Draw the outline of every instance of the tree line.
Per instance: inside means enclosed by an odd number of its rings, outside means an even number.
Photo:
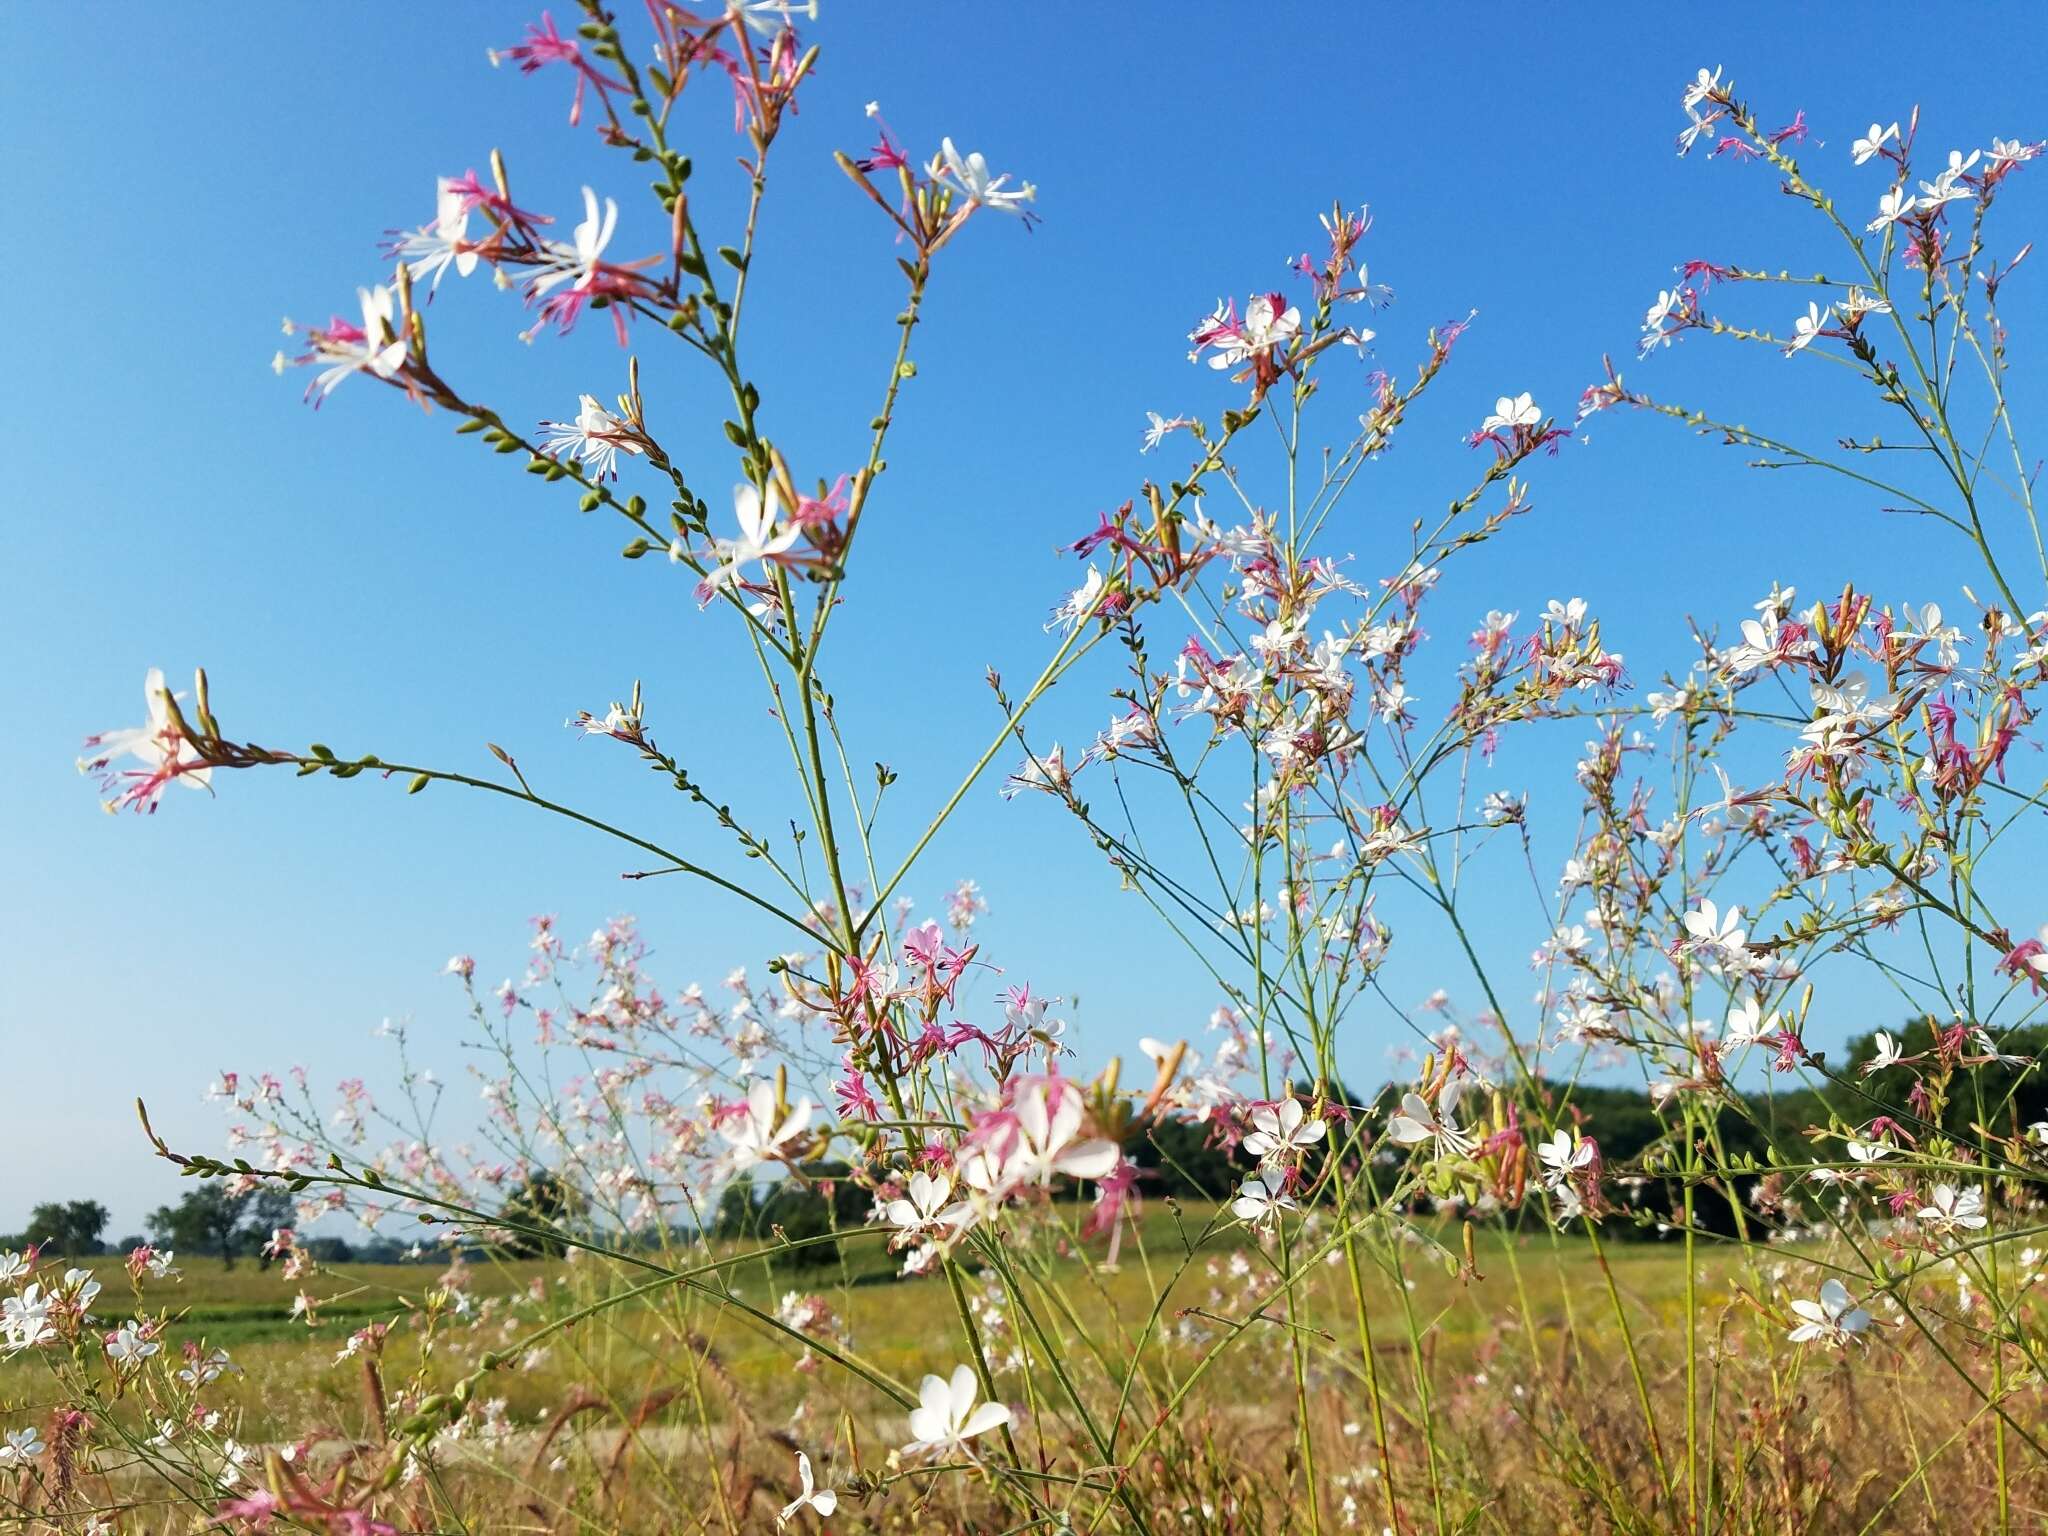
[[[1938,1129],[1966,1146],[1986,1133],[2014,1137],[2048,1116],[2048,1086],[2037,1064],[2048,1043],[2048,1025],[2014,1030],[1998,1043],[2003,1060],[1977,1070],[1935,1110],[1909,1101],[1907,1072],[1862,1073],[1877,1054],[1877,1030],[1853,1038],[1838,1062],[1816,1056],[1825,1086],[1777,1089],[1773,1077],[1732,1096],[1713,1122],[1725,1166],[1740,1169],[1694,1200],[1694,1222],[1711,1231],[1734,1232],[1736,1213],[1776,1161],[1796,1163],[1814,1155],[1809,1144],[1780,1144],[1800,1128],[1830,1123],[1858,1128],[1884,1116],[1915,1135]],[[75,1258],[128,1250],[143,1244],[218,1257],[229,1267],[244,1256],[260,1262],[274,1229],[292,1224],[291,1198],[271,1185],[231,1195],[219,1183],[204,1183],[148,1216],[148,1235],[105,1241],[111,1213],[95,1199],[36,1203],[23,1233],[0,1237],[0,1250],[36,1244],[48,1252]],[[1598,1141],[1616,1206],[1618,1234],[1659,1235],[1684,1202],[1672,1116],[1660,1115],[1645,1088],[1545,1081],[1540,1091],[1560,1123],[1579,1121]],[[813,1238],[864,1225],[872,1197],[837,1163],[806,1166],[803,1180],[735,1181],[726,1188],[711,1225],[719,1239]],[[1140,1169],[1140,1195],[1218,1202],[1229,1199],[1253,1164],[1206,1125],[1167,1119],[1148,1127],[1126,1150]],[[512,1257],[553,1256],[563,1251],[555,1232],[576,1225],[584,1212],[571,1186],[542,1169],[523,1181],[501,1208],[520,1230],[499,1250]],[[397,1263],[416,1255],[387,1238],[358,1242],[323,1236],[301,1239],[301,1246],[325,1262]],[[1923,1018],[1898,1027],[1892,1037],[1900,1054],[1913,1057],[1936,1049],[1936,1025]],[[785,1256],[798,1266],[834,1262],[837,1244],[819,1241]],[[1399,1091],[1389,1086],[1364,1107],[1377,1119],[1386,1115]],[[1328,1091],[1333,1101],[1357,1104],[1339,1083]]]
[[[145,1220],[146,1233],[107,1239],[112,1214],[102,1202],[91,1199],[41,1201],[32,1205],[26,1226],[18,1233],[0,1236],[0,1250],[35,1248],[70,1259],[125,1253],[145,1244],[190,1256],[205,1255],[219,1258],[228,1269],[245,1257],[265,1266],[271,1261],[264,1251],[276,1229],[293,1224],[292,1197],[280,1186],[266,1186],[231,1194],[218,1182],[204,1182],[190,1189],[175,1203],[158,1207]],[[320,1258],[333,1261],[399,1262],[405,1255],[389,1239],[356,1245],[339,1238],[319,1237],[302,1244]]]

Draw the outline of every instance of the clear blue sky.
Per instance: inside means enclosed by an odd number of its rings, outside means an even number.
[[[528,914],[557,911],[570,934],[636,910],[671,986],[761,962],[782,940],[678,880],[622,887],[615,850],[511,806],[281,776],[229,776],[215,801],[175,792],[155,819],[107,818],[71,766],[82,735],[139,719],[143,669],[207,667],[229,733],[481,769],[493,738],[551,790],[703,846],[709,836],[623,756],[560,728],[643,678],[662,740],[762,821],[790,802],[729,633],[686,601],[667,566],[619,561],[620,532],[358,380],[316,415],[268,368],[282,315],[321,320],[381,272],[380,232],[431,216],[433,179],[507,152],[522,203],[567,213],[584,181],[622,200],[619,251],[655,250],[662,236],[637,168],[564,124],[570,81],[488,68],[484,49],[517,41],[528,8],[479,5],[64,7],[18,18],[5,56],[0,161],[21,236],[4,384],[13,451],[0,582],[9,725],[0,746],[0,925],[13,951],[0,983],[2,1231],[37,1197],[104,1197],[124,1232],[175,1188],[132,1129],[127,1102],[144,1092],[173,1140],[215,1148],[221,1122],[199,1094],[215,1069],[307,1064],[318,1081],[387,1066],[368,1032],[386,1015],[412,1015],[451,1076],[459,997],[437,969],[465,949],[492,980],[519,968]],[[1372,272],[1399,296],[1378,321],[1381,359],[1405,373],[1428,325],[1480,309],[1432,410],[1351,510],[1363,570],[1391,573],[1409,521],[1465,483],[1464,433],[1501,392],[1527,389],[1562,415],[1608,351],[1653,387],[1790,427],[1841,428],[1813,411],[1815,371],[1730,363],[1696,342],[1645,365],[1629,361],[1642,310],[1685,257],[1812,265],[1820,236],[1754,167],[1674,159],[1678,85],[1698,63],[1722,63],[1775,118],[1802,106],[1824,146],[1806,154],[1847,204],[1875,201],[1879,177],[1849,168],[1849,140],[1923,102],[1930,147],[2039,135],[2045,22],[2027,10],[1984,11],[1970,41],[1921,47],[1925,9],[1738,7],[1652,25],[1636,7],[1463,8],[1454,35],[1437,7],[956,7],[825,0],[822,72],[783,144],[763,236],[751,346],[776,436],[807,476],[853,467],[896,305],[892,249],[828,157],[870,142],[860,106],[875,97],[916,153],[948,134],[1040,185],[1038,231],[990,219],[944,259],[834,672],[860,755],[902,770],[896,835],[979,748],[995,720],[977,679],[1033,665],[1045,609],[1074,573],[1053,552],[1159,468],[1136,455],[1145,409],[1218,413],[1226,386],[1185,362],[1184,333],[1221,295],[1277,285],[1331,198],[1373,206]],[[1685,659],[1684,615],[1732,624],[1775,576],[1808,591],[1852,577],[1885,597],[1958,600],[1955,551],[1818,481],[1744,473],[1739,458],[1644,421],[1614,421],[1536,475],[1538,513],[1448,581],[1434,608],[1445,663],[1483,611],[1586,595],[1641,680]],[[991,779],[908,888],[927,903],[971,873],[995,906],[984,937],[1013,980],[1079,997],[1090,1057],[1201,1023],[1215,1000],[1189,976],[1119,961],[1119,935],[1155,936],[1049,804],[1000,804]],[[523,349],[517,302],[476,282],[445,289],[431,316],[443,365],[515,421],[572,414],[577,393],[619,389],[624,360],[602,323]],[[643,333],[650,397],[676,423],[714,399]],[[712,113],[699,134],[697,196],[715,221],[736,146]],[[2038,170],[2006,194],[2005,245],[2041,231]],[[1066,697],[1049,717],[1077,740],[1107,716],[1100,688]],[[1369,1078],[1396,1037],[1392,1020],[1363,1020],[1354,1053]],[[1437,958],[1418,929],[1402,985],[1426,993]],[[1568,767],[1551,766],[1536,799],[1569,815]],[[2022,283],[2008,312],[2023,341],[2042,306]],[[1535,930],[1503,940],[1510,977]]]

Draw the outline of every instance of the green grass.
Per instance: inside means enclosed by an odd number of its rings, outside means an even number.
[[[141,1305],[168,1311],[167,1350],[228,1348],[242,1372],[225,1385],[250,1437],[303,1433],[308,1424],[343,1422],[360,1407],[359,1367],[334,1361],[351,1333],[373,1322],[390,1325],[385,1377],[392,1382],[420,1367],[440,1387],[461,1378],[485,1348],[503,1350],[576,1307],[652,1278],[646,1270],[590,1258],[479,1262],[465,1266],[472,1315],[440,1324],[431,1350],[422,1350],[427,1301],[444,1277],[442,1264],[332,1266],[295,1283],[247,1261],[181,1260],[181,1279],[147,1284]],[[671,1287],[551,1335],[541,1366],[493,1373],[485,1394],[505,1397],[515,1420],[541,1419],[580,1387],[632,1401],[675,1381],[680,1362],[709,1347],[723,1381],[761,1412],[781,1411],[797,1397],[796,1343],[717,1297]],[[1203,1239],[1214,1210],[1152,1201],[1111,1269],[1098,1242],[1048,1243],[1045,1262],[1027,1265],[1035,1308],[1062,1334],[1062,1350],[1085,1350],[1083,1331],[1124,1356],[1163,1329],[1185,1325],[1217,1332],[1247,1310],[1231,1260],[1244,1251],[1242,1230],[1226,1224]],[[1450,1261],[1458,1233],[1448,1228],[1449,1249],[1409,1245],[1400,1275],[1373,1273],[1372,1303],[1382,1353],[1406,1355],[1409,1311],[1440,1363],[1475,1358],[1511,1313],[1535,1319],[1521,1347],[1553,1349],[1579,1321],[1611,1334],[1604,1280],[1585,1241],[1546,1233],[1476,1242],[1476,1275]],[[942,1278],[902,1278],[878,1235],[849,1240],[834,1263],[796,1265],[789,1255],[746,1261],[722,1272],[729,1297],[771,1314],[788,1291],[821,1296],[835,1316],[831,1332],[873,1366],[906,1384],[965,1359],[959,1324]],[[1678,1317],[1685,1271],[1677,1244],[1618,1243],[1607,1249],[1616,1287],[1648,1331]],[[1354,1328],[1348,1279],[1341,1265],[1317,1265],[1298,1288],[1297,1325],[1348,1339]],[[97,1311],[111,1321],[132,1309],[126,1270],[113,1258],[87,1262],[105,1285]],[[1222,1368],[1250,1383],[1271,1368],[1271,1353],[1252,1338]],[[0,1394],[20,1396],[30,1361],[0,1366]],[[300,1289],[317,1301],[310,1322],[291,1310]],[[671,1253],[676,1268],[706,1263],[703,1249]],[[1276,1347],[1286,1339],[1282,1323],[1254,1325]],[[1070,1228],[1081,1212],[1065,1206],[1050,1218]],[[869,1388],[842,1382],[849,1407]],[[1716,1295],[1711,1261],[1701,1294]],[[750,1253],[762,1245],[742,1242],[724,1252]]]

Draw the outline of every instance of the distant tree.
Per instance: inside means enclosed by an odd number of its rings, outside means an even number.
[[[799,1177],[756,1185],[745,1179],[729,1182],[714,1221],[714,1235],[725,1240],[744,1239],[766,1241],[778,1230],[791,1241],[812,1240],[775,1259],[798,1268],[834,1262],[839,1248],[836,1241],[817,1241],[831,1232],[861,1227],[872,1196],[849,1178],[850,1168],[843,1161],[802,1164]]]
[[[1976,1126],[1997,1135],[2021,1135],[2028,1124],[2048,1117],[2048,1082],[2039,1065],[2048,1049],[2048,1026],[2030,1025],[1997,1034],[1993,1040],[2002,1055],[2017,1059],[1959,1072],[1947,1087],[1939,1117],[1943,1131],[1967,1143],[1980,1139]],[[1926,1125],[1927,1106],[1914,1107],[1906,1093],[1914,1079],[1905,1072],[1880,1072],[1866,1077],[1860,1069],[1876,1057],[1875,1030],[1850,1040],[1842,1066],[1828,1065],[1840,1082],[1826,1091],[1827,1102],[1847,1121],[1862,1123],[1882,1113],[1917,1131]],[[1922,1017],[1888,1029],[1901,1055],[1930,1057],[1921,1067],[1929,1073],[1938,1067],[1936,1030],[1932,1022]],[[1980,1056],[1979,1046],[1969,1043],[1962,1054]]]
[[[1177,1119],[1160,1119],[1144,1131],[1140,1140],[1126,1150],[1141,1171],[1140,1191],[1187,1199],[1222,1200],[1232,1195],[1251,1166],[1250,1159],[1236,1160],[1231,1152],[1211,1138],[1211,1127]]]
[[[723,1191],[713,1222],[713,1235],[722,1240],[753,1234],[756,1226],[756,1189],[750,1172],[728,1181]]]
[[[300,1245],[315,1259],[323,1263],[344,1263],[352,1261],[356,1256],[354,1248],[345,1239],[329,1236],[319,1236],[307,1240]]]
[[[147,1245],[148,1240],[145,1236],[138,1234],[125,1235],[117,1241],[112,1251],[119,1253],[128,1253],[139,1247]]]
[[[274,1185],[230,1195],[223,1184],[208,1181],[187,1192],[175,1206],[161,1206],[146,1220],[152,1239],[157,1245],[191,1252],[217,1254],[229,1269],[240,1252],[260,1252],[276,1228],[290,1224],[293,1208],[288,1192]]]
[[[175,1206],[161,1206],[147,1218],[147,1226],[155,1244],[196,1253],[215,1252],[231,1269],[235,1258],[235,1239],[250,1195],[230,1196],[219,1183],[201,1183],[183,1195]]]
[[[579,1191],[548,1169],[533,1171],[500,1207],[501,1218],[528,1230],[513,1232],[501,1248],[514,1257],[559,1256],[566,1247],[559,1234],[564,1224],[581,1213],[583,1202]]]
[[[95,1200],[75,1200],[66,1202],[44,1202],[33,1207],[25,1236],[32,1242],[42,1243],[51,1251],[72,1257],[94,1255],[103,1251],[102,1235],[111,1216],[105,1206]]]

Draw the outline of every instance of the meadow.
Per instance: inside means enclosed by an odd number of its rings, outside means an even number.
[[[909,1429],[861,1390],[832,1391],[807,1348],[744,1309],[781,1316],[899,1382],[947,1369],[962,1348],[943,1277],[902,1275],[870,1229],[823,1266],[749,1243],[648,1250],[648,1261],[682,1270],[740,1259],[718,1273],[731,1307],[673,1286],[646,1292],[646,1272],[584,1257],[321,1266],[295,1280],[251,1262],[183,1261],[173,1283],[149,1283],[166,1352],[193,1361],[223,1349],[232,1362],[207,1397],[232,1478],[284,1455],[300,1465],[361,1456],[392,1433],[393,1380],[412,1403],[456,1390],[497,1353],[468,1425],[436,1438],[444,1529],[633,1529],[660,1510],[664,1530],[762,1529],[779,1506],[791,1450],[837,1432],[839,1443],[816,1467],[844,1486],[901,1467],[892,1447]],[[1691,1262],[1677,1239],[1594,1244],[1544,1227],[1517,1234],[1425,1223],[1366,1284],[1371,1311],[1406,1325],[1381,1343],[1393,1475],[1466,1493],[1469,1530],[1629,1529],[1657,1518],[1633,1413],[1586,1409],[1628,1395],[1627,1360],[1684,1358],[1687,1318],[1707,1318],[1719,1364],[1737,1365],[1744,1321],[1778,1321],[1777,1282],[1810,1251],[1760,1260],[1739,1244]],[[1340,1267],[1325,1262],[1282,1303],[1255,1243],[1218,1207],[1154,1200],[1132,1224],[1113,1266],[1054,1213],[1031,1235],[1040,1257],[1018,1269],[1049,1325],[1044,1339],[1018,1340],[996,1273],[961,1267],[995,1370],[1024,1379],[1042,1358],[1067,1358],[1090,1405],[1143,1446],[1141,1482],[1167,1529],[1298,1529],[1304,1521],[1270,1486],[1297,1454],[1287,1383],[1290,1334],[1331,1342],[1351,1328],[1354,1296]],[[1980,1530],[1993,1515],[1969,1448],[1947,1446],[1961,1404],[1939,1358],[1894,1317],[1868,1360],[1756,1361],[1694,1405],[1711,1427],[1699,1469],[1736,1530]],[[1371,1449],[1371,1401],[1359,1370],[1334,1364],[1311,1373],[1304,1409],[1331,1477],[1330,1524],[1363,1529],[1383,1466]],[[171,1508],[196,1470],[158,1444],[142,1403],[104,1402],[102,1429],[132,1453],[107,1460],[97,1495],[141,1530],[190,1528]],[[982,1529],[991,1515],[966,1498],[841,1504],[833,1529],[885,1531]],[[1042,1402],[1018,1414],[1013,1428],[1048,1469],[1071,1426],[1064,1404]],[[1680,1371],[1651,1369],[1652,1420],[1680,1434],[1688,1385]],[[0,1366],[0,1396],[37,1407],[53,1384],[32,1358]],[[1939,1446],[1946,1454],[1939,1480],[1899,1466],[1885,1444]],[[1515,1449],[1527,1433],[1581,1466],[1563,1477]],[[1208,1371],[1201,1411],[1168,1415],[1189,1379]],[[126,1267],[108,1259],[86,1265],[108,1288],[128,1285]],[[2040,1256],[2014,1249],[2006,1263],[2037,1275]]]
[[[170,1309],[162,1340],[169,1351],[228,1349],[237,1368],[215,1400],[238,1415],[237,1437],[254,1442],[287,1440],[309,1420],[360,1429],[360,1372],[334,1357],[357,1331],[379,1323],[392,1329],[382,1357],[405,1376],[423,1367],[430,1389],[452,1388],[483,1348],[506,1349],[553,1317],[644,1283],[643,1275],[596,1259],[521,1259],[478,1253],[462,1263],[322,1264],[313,1277],[286,1281],[277,1265],[179,1258],[176,1284],[147,1286],[148,1299]],[[1258,1251],[1214,1204],[1153,1201],[1127,1234],[1120,1262],[1109,1266],[1069,1224],[1034,1282],[1058,1298],[1056,1311],[1110,1320],[1117,1351],[1158,1350],[1163,1335],[1213,1333]],[[1584,1240],[1546,1230],[1511,1238],[1490,1231],[1475,1238],[1475,1268],[1464,1267],[1457,1228],[1416,1246],[1400,1274],[1377,1277],[1374,1304],[1394,1311],[1411,1304],[1431,1355],[1454,1374],[1476,1370],[1499,1317],[1526,1302],[1534,1325],[1525,1346],[1552,1355],[1570,1335],[1575,1298],[1591,1298],[1606,1281]],[[950,1308],[940,1276],[902,1276],[878,1229],[850,1238],[832,1262],[797,1265],[772,1255],[722,1271],[722,1290],[771,1313],[792,1292],[826,1299],[838,1337],[902,1381],[949,1367],[959,1347]],[[532,1365],[494,1379],[511,1421],[530,1428],[585,1390],[628,1404],[674,1384],[666,1320],[656,1311],[624,1331],[613,1321],[559,1333]],[[802,1349],[739,1312],[714,1307],[690,1322],[758,1416],[775,1417],[792,1407],[803,1377],[791,1370]],[[1623,1242],[1605,1260],[1634,1316],[1651,1329],[1669,1321],[1682,1300],[1684,1263],[1677,1243]],[[1351,1307],[1342,1276],[1331,1269],[1304,1284],[1296,1327],[1340,1328]],[[683,1268],[757,1248],[722,1242],[647,1253],[652,1262]],[[125,1264],[113,1256],[79,1264],[116,1292],[130,1287]],[[33,1361],[0,1362],[0,1390],[32,1391]],[[1717,1292],[1706,1268],[1700,1283],[1726,1304],[1733,1254]],[[467,1309],[451,1319],[444,1301],[452,1280]],[[1611,1351],[1607,1337],[1593,1344],[1596,1359]],[[308,1314],[295,1308],[302,1292],[314,1301]]]

